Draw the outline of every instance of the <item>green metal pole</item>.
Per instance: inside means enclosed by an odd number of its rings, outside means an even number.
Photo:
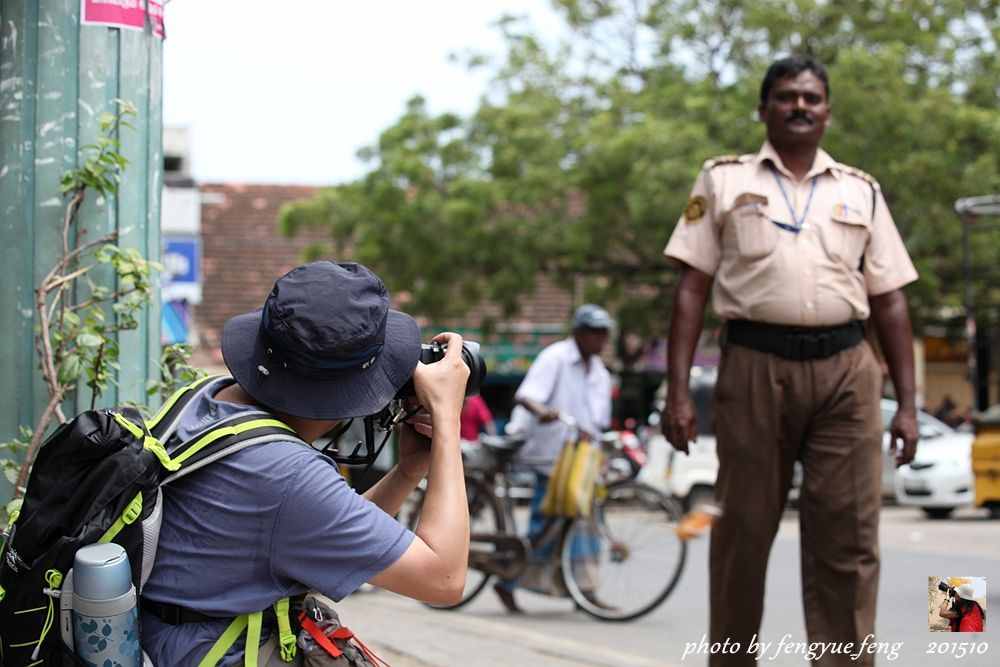
[[[92,239],[115,229],[122,234],[121,245],[138,248],[146,257],[159,260],[160,194],[162,187],[162,41],[149,31],[80,24],[81,0],[0,0],[0,255],[5,280],[0,281],[0,304],[4,325],[0,330],[0,375],[4,380],[0,398],[0,442],[14,437],[20,425],[33,426],[47,399],[34,348],[34,288],[61,252],[60,227],[65,205],[59,182],[63,173],[79,164],[78,150],[97,139],[99,115],[116,110],[116,98],[132,102],[138,109],[134,130],[123,129],[119,138],[129,163],[115,201],[87,199],[80,215],[78,233]],[[121,368],[117,385],[101,398],[102,405],[145,400],[145,383],[156,375],[159,352],[159,304],[157,300],[144,314],[140,329],[120,336]],[[63,408],[68,415],[89,407],[90,397],[83,391]],[[0,477],[0,502],[10,496],[11,486]],[[94,279],[112,280],[110,273]]]

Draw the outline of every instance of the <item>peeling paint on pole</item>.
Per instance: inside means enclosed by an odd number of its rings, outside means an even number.
[[[150,23],[140,30],[81,24],[81,0],[0,0],[0,201],[3,205],[0,229],[0,265],[4,270],[4,280],[0,280],[0,308],[8,315],[0,332],[0,371],[5,379],[5,390],[0,397],[0,442],[16,435],[18,425],[32,426],[44,405],[46,395],[34,350],[34,286],[55,261],[61,249],[60,226],[65,204],[60,189],[61,175],[79,163],[78,148],[97,140],[100,114],[115,111],[115,98],[131,101],[138,109],[134,130],[124,129],[119,137],[129,161],[118,196],[110,202],[88,197],[81,211],[79,232],[91,239],[116,229],[124,233],[123,245],[137,248],[152,259],[159,259],[160,190],[162,185],[162,40],[152,34]],[[122,335],[119,386],[110,389],[102,404],[145,401],[145,385],[158,372],[159,304],[155,303],[144,315],[139,331]],[[89,407],[89,397],[82,391],[75,405],[64,406],[67,414]],[[9,488],[0,480],[0,501],[9,495]],[[113,275],[108,271],[93,278],[107,282]]]

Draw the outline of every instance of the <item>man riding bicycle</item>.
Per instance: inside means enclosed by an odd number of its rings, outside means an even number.
[[[536,358],[515,395],[516,405],[534,415],[535,421],[528,430],[526,442],[520,453],[520,458],[532,467],[537,478],[532,500],[528,535],[529,541],[542,532],[546,521],[540,510],[553,465],[567,439],[574,434],[571,427],[559,419],[561,414],[571,417],[584,433],[599,434],[609,426],[611,415],[611,377],[600,357],[614,323],[605,309],[593,304],[584,304],[574,314],[572,336],[547,346]],[[495,585],[494,589],[506,609],[512,613],[521,613],[513,594],[519,580],[505,580]],[[596,538],[578,539],[573,548],[580,561],[592,560],[597,550]],[[547,560],[552,554],[533,553],[534,560]],[[583,591],[595,605],[601,606],[591,592]],[[514,414],[511,422],[518,423],[518,417]]]

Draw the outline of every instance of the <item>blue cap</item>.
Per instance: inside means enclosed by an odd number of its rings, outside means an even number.
[[[573,321],[573,329],[581,328],[600,329],[610,330],[614,325],[614,321],[605,309],[595,304],[585,304],[576,309]]]

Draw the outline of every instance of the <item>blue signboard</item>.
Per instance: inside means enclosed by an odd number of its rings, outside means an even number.
[[[163,302],[184,301],[193,304],[201,303],[200,238],[183,236],[164,236],[162,262],[164,266],[162,292]]]
[[[200,274],[200,241],[196,238],[164,238],[165,244],[163,255],[163,262],[166,276],[171,283],[199,283]]]

